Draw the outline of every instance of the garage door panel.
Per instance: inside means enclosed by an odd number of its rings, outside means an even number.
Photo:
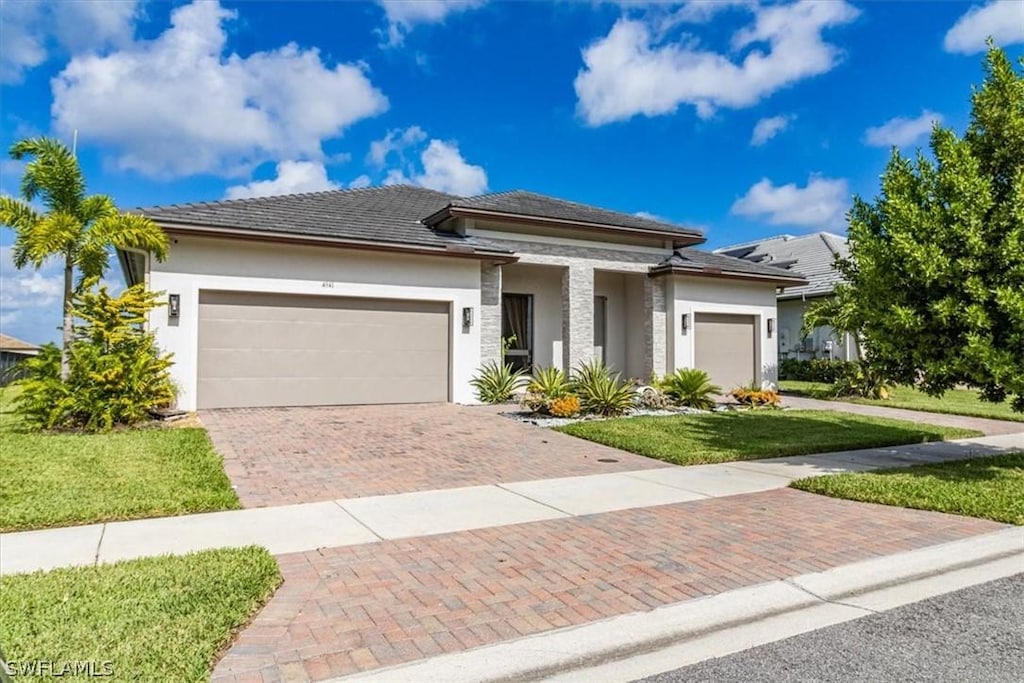
[[[205,408],[221,407],[353,404],[366,403],[436,402],[448,400],[450,343],[449,304],[442,302],[422,302],[201,291],[199,312],[198,405]]]
[[[697,313],[695,317],[695,367],[707,371],[712,382],[720,386],[725,393],[738,386],[746,385],[758,379],[756,328],[756,320],[754,316],[723,314]]]

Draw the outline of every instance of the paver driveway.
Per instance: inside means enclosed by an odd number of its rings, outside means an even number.
[[[502,417],[492,408],[434,404],[414,405],[236,409],[207,410],[199,414],[218,451],[224,456],[226,470],[244,506],[259,507],[457,487],[664,467],[664,463]]]

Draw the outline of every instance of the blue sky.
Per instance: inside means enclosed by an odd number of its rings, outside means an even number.
[[[27,135],[50,134],[69,141],[78,129],[78,152],[92,192],[110,193],[122,208],[406,181],[463,195],[520,188],[703,228],[711,248],[786,232],[844,231],[843,215],[854,192],[872,197],[892,144],[909,151],[925,143],[934,118],[961,132],[968,122],[970,85],[980,83],[983,40],[990,34],[1016,58],[1024,52],[1024,2],[747,2],[488,2],[484,0],[344,2],[30,2],[2,1],[2,147]],[[60,284],[55,267],[17,273],[10,264],[11,231],[0,231],[0,329],[38,343],[57,338]],[[8,160],[0,165],[0,191],[17,192],[21,166]]]

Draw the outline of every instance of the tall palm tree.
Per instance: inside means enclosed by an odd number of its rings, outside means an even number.
[[[164,260],[168,250],[168,237],[153,221],[143,216],[120,212],[111,198],[105,195],[86,196],[85,180],[76,157],[63,143],[49,137],[37,137],[16,142],[10,149],[10,156],[16,160],[33,157],[26,165],[21,184],[22,200],[9,196],[0,196],[0,222],[17,232],[12,256],[18,269],[31,264],[38,270],[49,257],[62,257],[64,263],[62,379],[66,380],[69,372],[68,351],[73,335],[72,294],[89,279],[102,277],[108,265],[111,248],[133,248],[153,253],[158,260]],[[46,213],[38,213],[31,203],[38,199]],[[76,268],[80,275],[77,286],[74,281]]]

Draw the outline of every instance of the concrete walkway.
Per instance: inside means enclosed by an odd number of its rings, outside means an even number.
[[[837,401],[815,399],[790,395],[783,395],[783,404],[786,408],[837,411],[860,415],[897,419],[940,426],[976,430],[988,435],[1014,434],[1024,432],[1024,423],[1004,420],[946,414]]]
[[[0,534],[0,573],[7,574],[66,566],[79,566],[168,553],[179,554],[205,549],[256,544],[280,554],[440,534],[730,496],[786,487],[795,478],[986,456],[1024,449],[1024,433],[924,444],[687,467],[674,466],[645,470],[438,490],[293,505],[120,522],[26,532]]]

